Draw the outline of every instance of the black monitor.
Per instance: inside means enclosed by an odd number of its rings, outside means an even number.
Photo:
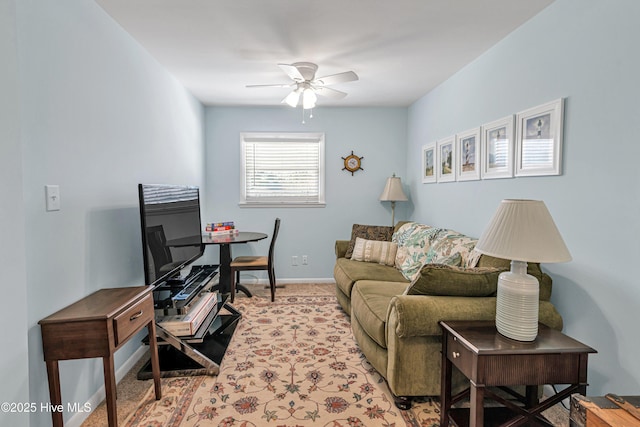
[[[194,186],[139,184],[139,199],[144,263],[145,285],[159,286],[173,280],[179,283],[180,271],[203,255],[202,232],[200,210],[199,188]]]

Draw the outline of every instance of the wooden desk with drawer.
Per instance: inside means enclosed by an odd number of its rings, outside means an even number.
[[[116,386],[114,364],[114,353],[125,343],[146,325],[150,337],[155,337],[154,308],[151,287],[142,286],[138,287],[113,288],[102,289],[51,315],[40,321],[43,345],[44,358],[46,363],[52,408],[63,408],[52,412],[53,426],[63,426],[63,413],[65,406],[62,406],[58,360],[103,357],[103,364],[108,422],[109,427],[117,427],[116,394]],[[156,399],[161,399],[160,374],[156,340],[151,339],[150,348]]]

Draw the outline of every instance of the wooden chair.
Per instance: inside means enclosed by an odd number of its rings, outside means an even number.
[[[231,269],[231,301],[233,304],[236,291],[236,283],[240,283],[240,271],[263,270],[267,270],[269,279],[271,294],[271,301],[275,302],[275,297],[276,281],[274,267],[274,248],[280,225],[280,218],[276,218],[273,233],[270,244],[268,256],[240,256],[233,259],[230,265]]]

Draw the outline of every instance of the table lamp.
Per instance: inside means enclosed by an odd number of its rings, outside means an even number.
[[[396,177],[394,172],[392,177],[387,178],[386,184],[382,194],[379,199],[381,201],[390,201],[392,209],[392,226],[396,225],[395,224],[395,205],[396,201],[407,201],[408,199],[402,189],[401,177]]]
[[[499,333],[509,338],[520,341],[535,341],[538,331],[539,283],[535,277],[527,274],[527,262],[553,263],[571,261],[571,256],[552,218],[543,201],[529,200],[503,200],[477,244],[475,249],[479,252],[490,256],[512,260],[510,271],[501,273],[498,280],[496,314],[496,327]]]

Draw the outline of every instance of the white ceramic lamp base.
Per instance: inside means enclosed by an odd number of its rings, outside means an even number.
[[[537,278],[527,274],[527,263],[520,261],[511,261],[511,272],[501,273],[498,281],[496,315],[496,327],[499,333],[506,337],[520,341],[532,341],[536,338],[538,331],[539,285]]]

